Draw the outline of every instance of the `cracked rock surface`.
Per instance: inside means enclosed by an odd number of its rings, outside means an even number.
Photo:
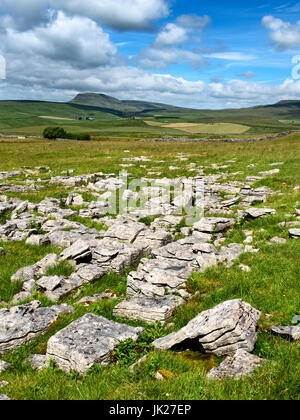
[[[161,297],[160,296],[150,297],[140,295],[127,300],[125,300],[115,307],[113,313],[116,317],[143,321],[149,323],[155,323],[159,321],[163,324],[167,322],[172,316],[176,308],[184,303],[183,299],[177,296],[168,295]]]
[[[88,313],[79,319],[73,322],[65,328],[50,338],[48,342],[46,356],[55,360],[56,364],[63,370],[69,372],[73,370],[83,374],[90,368],[97,363],[104,365],[110,364],[113,350],[120,342],[130,338],[136,341],[144,329],[140,327],[131,327],[127,325],[114,322],[103,317]]]
[[[38,336],[45,333],[51,325],[51,324],[57,320],[60,314],[73,312],[73,308],[65,304],[42,308],[40,301],[32,301],[31,303],[24,305],[16,306],[9,309],[0,309],[0,353],[6,353],[19,347],[34,339]]]
[[[266,363],[266,360],[260,358],[248,352],[243,349],[239,349],[237,352],[232,355],[227,357],[218,367],[213,369],[207,374],[206,378],[211,380],[232,379],[238,379],[241,377],[250,376],[254,370],[258,368],[264,363]]]
[[[257,323],[260,318],[261,313],[250,305],[239,299],[224,302],[209,310],[202,312],[196,317],[189,322],[186,326],[177,332],[157,340],[153,343],[156,349],[164,350],[168,349],[187,348],[191,346],[196,349],[205,353],[212,353],[218,356],[229,355],[234,353],[239,349],[244,349],[249,352],[253,351],[257,338]]]

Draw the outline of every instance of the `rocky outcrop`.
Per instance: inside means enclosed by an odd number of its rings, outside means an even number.
[[[87,370],[96,364],[106,365],[111,363],[111,358],[114,348],[121,342],[130,338],[136,341],[144,329],[140,327],[136,328],[114,322],[100,316],[89,313],[81,318],[73,322],[65,328],[50,338],[47,347],[47,358],[53,359],[60,368],[67,372],[76,371],[82,374],[86,374]]]
[[[212,266],[216,265],[220,263],[224,263],[230,266],[233,260],[237,258],[243,251],[243,246],[239,244],[232,244],[227,247],[221,247],[221,251],[217,251],[214,245],[205,243],[200,239],[194,236],[191,236],[152,251],[152,259],[142,259],[137,270],[130,272],[127,281],[127,294],[132,296],[138,293],[142,293],[146,296],[151,296],[155,295],[162,296],[168,293],[179,292],[183,297],[187,296],[186,287],[186,283],[193,271],[201,272]]]
[[[153,343],[156,349],[164,350],[168,349],[191,348],[207,353],[212,353],[218,356],[230,355],[234,353],[239,349],[243,349],[249,352],[253,351],[257,338],[257,323],[260,318],[261,313],[250,305],[240,300],[233,300],[224,302],[217,306],[209,310],[202,312],[179,331],[157,340]]]

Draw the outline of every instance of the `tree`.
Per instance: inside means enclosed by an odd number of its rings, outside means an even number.
[[[65,130],[63,128],[59,127],[48,127],[44,130],[43,135],[43,137],[48,139],[67,138],[67,134]]]

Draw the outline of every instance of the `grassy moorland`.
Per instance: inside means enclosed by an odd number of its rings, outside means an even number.
[[[274,336],[267,329],[272,325],[290,325],[293,317],[300,313],[300,242],[289,238],[287,230],[277,224],[282,221],[295,220],[293,214],[296,203],[300,201],[300,174],[300,134],[294,134],[273,141],[247,144],[147,143],[134,141],[129,138],[106,138],[101,141],[82,142],[72,141],[64,142],[35,139],[0,139],[0,171],[18,169],[22,167],[49,166],[53,176],[72,168],[75,175],[95,172],[118,173],[124,157],[133,156],[145,156],[151,158],[151,162],[138,162],[126,170],[136,177],[150,176],[151,171],[158,173],[152,177],[164,177],[193,176],[201,166],[206,174],[228,173],[228,180],[244,181],[247,176],[254,175],[261,171],[272,169],[269,165],[275,162],[285,162],[280,167],[280,172],[257,182],[255,186],[268,186],[276,192],[264,206],[276,209],[277,214],[263,219],[245,222],[228,233],[227,242],[242,242],[245,238],[244,230],[253,230],[254,247],[261,249],[258,254],[247,253],[242,255],[231,268],[219,267],[211,268],[203,273],[193,274],[189,281],[189,290],[201,292],[177,311],[171,323],[164,327],[145,325],[147,333],[141,337],[137,345],[127,342],[118,348],[114,356],[114,364],[109,367],[95,367],[84,377],[74,374],[65,374],[53,366],[41,372],[33,371],[27,363],[28,356],[33,353],[45,354],[48,337],[85,313],[88,309],[80,307],[71,315],[64,315],[54,324],[46,335],[10,354],[0,357],[12,364],[11,368],[0,376],[0,380],[8,381],[10,385],[0,390],[13,399],[28,400],[57,399],[61,400],[90,399],[181,400],[185,399],[210,400],[239,399],[298,400],[300,395],[299,378],[300,345]],[[190,352],[182,353],[153,351],[150,344],[154,339],[180,328],[201,311],[212,307],[221,302],[239,297],[262,311],[255,354],[270,361],[249,378],[209,383],[205,378],[207,371],[221,360]],[[37,261],[50,252],[60,252],[47,247],[33,247],[22,243],[0,242],[6,253],[0,260],[0,300],[10,301],[13,295],[19,291],[20,285],[10,283],[10,277],[19,268]],[[126,276],[108,274],[96,283],[83,287],[80,298],[109,289],[117,292],[120,298],[91,305],[88,310],[111,319],[113,308],[120,300],[126,289]],[[67,189],[47,185],[37,193],[9,194],[37,202],[47,196],[66,197],[68,193]],[[127,367],[146,353],[151,353],[144,364],[133,372]],[[268,240],[276,235],[286,238],[288,243],[282,245],[267,245]],[[158,369],[168,377],[163,381],[157,381],[153,376]],[[70,267],[60,266],[50,273],[69,273]],[[248,273],[240,270],[239,263],[247,264],[252,270]],[[75,299],[73,293],[63,301],[74,305]],[[196,172],[188,172],[187,167],[191,162],[196,164]],[[213,169],[214,162],[221,166],[230,165],[225,169]],[[45,306],[51,304],[44,298],[37,295]],[[179,160],[183,153],[188,160]],[[39,175],[42,180],[50,176]]]
[[[241,109],[211,110],[198,110],[140,101],[120,101],[107,95],[91,94],[83,94],[66,103],[62,103],[31,101],[0,101],[0,133],[20,135],[20,136],[41,135],[46,126],[63,126],[69,133],[86,133],[103,138],[110,136],[116,137],[147,138],[162,136],[189,136],[202,133],[223,134],[238,134],[275,133],[290,130],[300,129],[299,110],[300,105],[299,101],[283,101],[273,105]],[[193,124],[195,127],[188,127],[187,124]]]

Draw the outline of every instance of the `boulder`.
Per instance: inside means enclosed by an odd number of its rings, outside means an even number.
[[[50,338],[48,342],[46,356],[53,359],[61,369],[67,372],[76,371],[82,374],[86,374],[87,370],[96,364],[107,365],[111,363],[111,358],[114,348],[123,341],[130,338],[136,341],[144,329],[140,327],[135,328],[108,320],[103,317],[88,313],[79,319],[73,322]]]
[[[77,289],[87,283],[93,282],[99,279],[106,274],[106,270],[104,270],[96,265],[88,264],[82,264],[73,272],[69,278],[62,276],[51,276],[47,277],[45,276],[40,279],[36,283],[39,289],[43,291],[48,298],[53,301],[56,302],[65,297],[73,291]]]
[[[89,262],[91,259],[92,255],[91,250],[89,245],[86,241],[80,240],[78,240],[72,245],[68,248],[63,251],[60,255],[61,260],[73,260],[77,262]]]
[[[296,229],[291,229],[289,230],[289,234],[291,238],[296,239],[300,238],[300,229],[294,228]]]
[[[180,297],[172,295],[149,297],[141,295],[130,298],[120,303],[115,307],[113,313],[115,317],[136,320],[140,320],[151,324],[159,321],[163,324],[167,322],[172,316],[176,308],[184,303],[184,300]]]
[[[34,354],[29,356],[28,361],[30,365],[33,370],[42,370],[50,366],[49,360],[46,355]]]
[[[0,309],[0,353],[6,353],[19,347],[34,339],[40,335],[45,333],[53,322],[57,320],[60,314],[73,312],[73,308],[67,305],[58,305],[50,307],[41,307],[41,303],[38,301],[34,301],[25,305],[16,306],[9,309]]]
[[[194,230],[205,233],[218,233],[223,231],[231,227],[234,223],[234,219],[226,218],[211,217],[209,218],[202,218],[198,223],[197,221],[194,225]]]
[[[116,240],[123,241],[129,243],[133,243],[137,238],[143,231],[147,230],[147,227],[143,223],[135,222],[131,221],[131,220],[120,217],[108,230],[105,235],[105,238],[108,238],[112,240]]]
[[[144,255],[150,254],[154,250],[166,245],[172,242],[173,238],[171,233],[161,229],[154,232],[148,229],[141,232],[133,243],[135,247],[141,249]]]
[[[123,274],[125,267],[130,267],[135,265],[139,260],[143,254],[143,250],[138,248],[133,245],[111,240],[106,238],[102,240],[97,242],[95,247],[92,247],[92,263],[98,266],[106,272],[115,272],[119,274]]]
[[[289,340],[294,341],[299,340],[300,338],[300,327],[298,326],[273,326],[269,328],[273,334],[278,335]]]
[[[187,348],[191,348],[196,349],[205,353],[211,353],[220,356],[229,355],[234,353],[239,349],[244,349],[249,352],[253,351],[257,338],[257,323],[260,318],[261,314],[258,310],[254,309],[250,304],[246,303],[239,299],[224,302],[209,310],[202,312],[196,317],[189,322],[186,326],[177,332],[157,340],[153,343],[156,349],[164,350],[168,349]]]
[[[207,374],[206,378],[212,380],[234,379],[238,379],[241,377],[249,376],[259,367],[267,361],[260,358],[250,353],[243,349],[239,349],[236,353],[227,357],[218,367],[213,369]]]
[[[49,254],[35,264],[31,266],[24,267],[20,269],[11,277],[11,281],[14,282],[16,281],[27,282],[37,278],[37,277],[45,274],[49,268],[53,267],[57,264],[59,260],[59,256],[56,254]]]
[[[254,218],[259,218],[270,215],[276,214],[276,210],[272,209],[262,208],[250,208],[246,210],[245,209],[244,216],[246,218],[251,218],[256,219]]]
[[[9,364],[11,363],[8,363],[0,359],[0,374],[7,370],[11,365]]]
[[[127,281],[127,294],[130,296],[141,293],[146,296],[150,297],[155,295],[160,296],[164,296],[166,292],[171,293],[178,291],[185,288],[188,279],[192,273],[193,269],[184,262],[179,263],[170,261],[163,259],[142,259],[137,271],[130,272]]]

